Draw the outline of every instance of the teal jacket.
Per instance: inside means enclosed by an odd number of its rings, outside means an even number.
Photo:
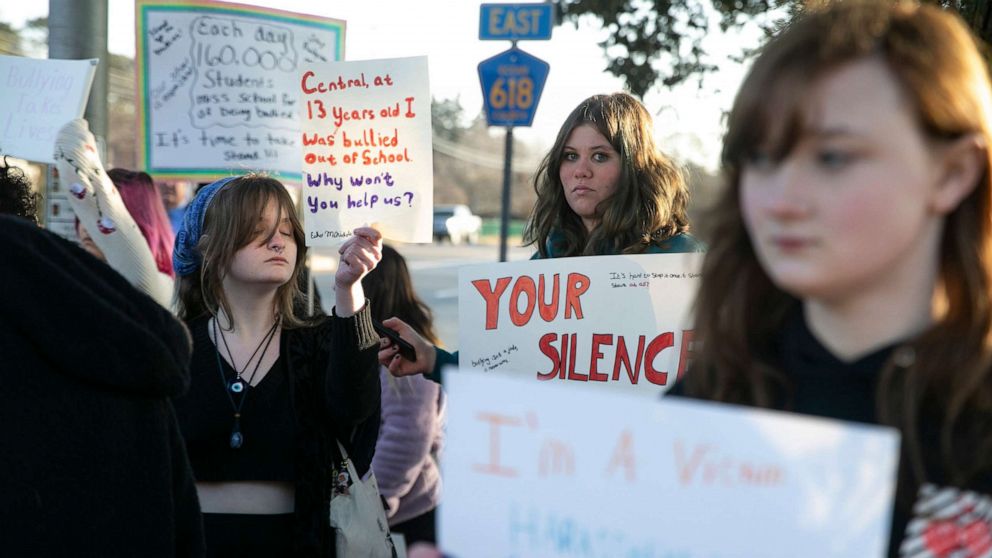
[[[642,253],[649,254],[702,252],[706,250],[705,244],[688,233],[680,233],[650,246]],[[444,366],[458,366],[458,352],[451,353],[435,346],[436,359],[434,367],[429,376],[440,383],[442,378],[441,373]],[[552,233],[546,241],[547,250],[551,258],[559,257],[554,249],[555,245],[560,237],[559,233]],[[536,252],[530,259],[542,259],[540,252]],[[607,256],[616,254],[603,254]]]
[[[652,244],[642,253],[647,254],[702,252],[706,250],[705,245],[689,233],[679,233],[657,243]],[[545,246],[550,258],[554,258],[561,257],[556,248],[561,241],[562,235],[557,232],[552,232],[546,240]],[[538,251],[530,259],[543,259]],[[600,255],[618,255],[613,253]]]

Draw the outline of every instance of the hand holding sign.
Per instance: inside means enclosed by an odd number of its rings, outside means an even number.
[[[365,298],[362,286],[361,279],[376,267],[382,256],[382,236],[376,229],[369,227],[359,227],[354,230],[352,236],[339,248],[340,259],[335,275],[335,314],[340,317],[348,317],[357,312],[365,303]]]
[[[373,269],[381,258],[382,242],[382,236],[376,229],[369,227],[360,227],[354,230],[354,234],[339,248],[340,263],[335,274],[335,283],[337,287],[349,288]]]

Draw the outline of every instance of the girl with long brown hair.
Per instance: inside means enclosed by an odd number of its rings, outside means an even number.
[[[524,244],[536,246],[540,258],[576,256],[697,251],[698,243],[688,234],[689,224],[686,213],[689,196],[683,173],[655,144],[652,119],[646,108],[634,97],[625,93],[590,96],[573,110],[562,125],[553,146],[543,160],[534,178],[537,200],[524,234]]]
[[[703,251],[703,245],[690,234],[687,214],[688,190],[682,171],[655,144],[652,119],[646,108],[634,97],[625,93],[589,96],[576,107],[561,126],[554,145],[545,157],[534,178],[537,201],[523,235],[524,244],[536,247],[535,259],[581,256],[653,253],[677,253]],[[437,379],[443,366],[457,364],[457,355],[435,347],[399,319],[384,320],[387,326],[396,329],[415,349],[417,360],[411,361],[399,355],[395,344],[384,344],[379,360],[397,375],[430,373]]]
[[[712,238],[705,260],[695,319],[697,339],[701,340],[692,369],[673,392],[695,397],[897,427],[904,437],[890,551],[891,556],[986,556],[992,545],[992,182],[989,171],[992,100],[988,71],[974,40],[958,17],[931,5],[882,2],[843,2],[805,13],[764,48],[744,82],[731,113],[722,157],[729,185],[711,216]]]
[[[311,319],[296,315],[300,295],[298,278],[305,261],[304,233],[287,190],[280,182],[260,175],[224,178],[200,190],[185,214],[173,254],[179,293],[179,315],[192,333],[191,385],[187,394],[174,402],[195,478],[202,511],[207,549],[210,556],[332,556],[335,536],[328,523],[328,505],[333,483],[331,468],[337,460],[336,439],[346,447],[360,475],[369,469],[378,431],[380,394],[376,355],[378,340],[360,281],[380,259],[381,239],[376,230],[362,227],[340,248],[341,258],[335,276],[335,304],[332,315]]]

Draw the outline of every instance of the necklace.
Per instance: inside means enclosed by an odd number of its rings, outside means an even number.
[[[240,428],[241,409],[247,396],[246,385],[241,379],[241,372],[238,372],[236,367],[232,366],[237,375],[235,380],[228,382],[222,366],[219,347],[217,346],[216,354],[218,369],[224,390],[233,409],[233,422],[232,431],[229,442],[231,449],[241,448],[245,440]],[[256,374],[279,325],[280,320],[277,319],[269,331],[249,358],[245,365],[245,371],[260,347],[262,351],[251,374],[247,380],[247,385],[250,385]],[[228,352],[232,365],[234,362],[225,338],[221,329],[219,334]],[[218,334],[218,327],[216,317],[213,324],[214,328],[214,341],[216,347]],[[240,399],[236,404],[232,394],[240,394]]]
[[[246,385],[242,378],[244,373],[264,343],[267,349],[268,343],[273,335],[279,323],[277,318],[269,330],[256,347],[256,348],[247,360],[243,369],[239,371],[227,342],[222,327],[220,330],[220,337],[228,354],[231,365],[236,374],[236,378],[230,382],[225,382],[225,386],[233,393],[240,393],[245,389]],[[216,346],[218,329],[215,317],[214,322],[214,340]],[[252,375],[248,380],[249,385],[258,369],[258,363],[253,371]],[[261,362],[262,358],[261,356],[258,362]]]

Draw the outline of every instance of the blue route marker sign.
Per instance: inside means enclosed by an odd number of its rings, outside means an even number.
[[[482,61],[478,66],[478,71],[483,94],[487,121],[490,126],[531,126],[550,67],[548,63],[515,47]]]

